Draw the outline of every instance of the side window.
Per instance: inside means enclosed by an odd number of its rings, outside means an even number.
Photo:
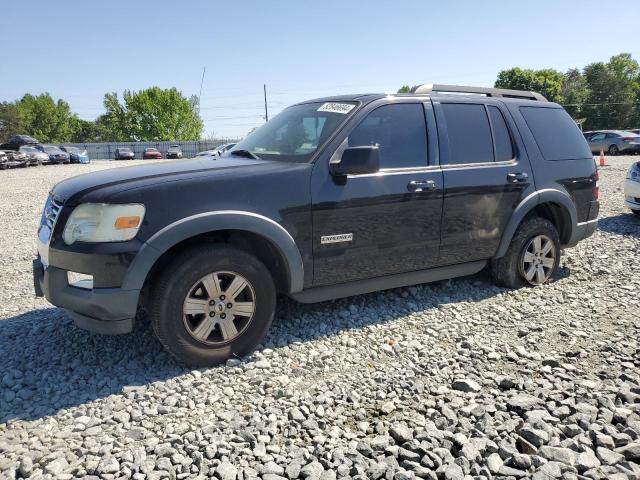
[[[606,136],[606,138],[618,138],[619,136],[619,135],[612,133],[607,133]]]
[[[527,107],[521,106],[520,111],[533,135],[542,155],[545,160],[565,160],[591,158],[592,154],[585,139],[574,121],[564,109],[549,107]]]
[[[589,141],[593,142],[594,141],[600,141],[604,139],[605,138],[605,134],[597,134],[593,136],[592,136]]]
[[[426,166],[428,162],[427,145],[427,137],[424,110],[422,104],[393,104],[380,107],[371,112],[350,134],[348,138],[349,147],[379,145],[380,165],[382,169]]]
[[[488,106],[488,110],[493,130],[495,150],[495,161],[507,161],[514,158],[513,146],[507,125],[503,115],[497,107],[493,106]]]
[[[484,105],[480,104],[458,103],[442,103],[441,105],[445,118],[449,140],[450,164],[460,164],[492,162],[494,157],[492,137],[488,118]]]

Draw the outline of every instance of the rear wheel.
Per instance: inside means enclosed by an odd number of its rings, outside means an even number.
[[[188,250],[182,254],[160,275],[147,307],[154,330],[163,346],[180,361],[193,366],[209,366],[221,363],[232,357],[241,357],[251,352],[263,338],[272,321],[275,309],[275,287],[268,270],[257,258],[243,251],[218,244],[210,244]]]
[[[619,151],[618,147],[614,144],[610,146],[608,150],[608,153],[613,156],[618,155]]]
[[[523,222],[517,230],[505,255],[501,258],[493,260],[491,266],[493,278],[497,284],[511,288],[517,288],[528,285],[535,286],[548,282],[558,269],[560,257],[560,244],[558,232],[553,224],[548,220],[538,217],[533,217]]]

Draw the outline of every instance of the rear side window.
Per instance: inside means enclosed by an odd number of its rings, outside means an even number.
[[[502,114],[498,108],[494,106],[488,106],[488,110],[493,130],[495,150],[495,161],[507,161],[513,159],[514,155],[512,143],[508,128]]]
[[[575,123],[564,109],[537,107],[520,107],[521,112],[545,160],[564,160],[590,158],[592,154],[583,136]]]
[[[462,164],[492,162],[494,157],[492,138],[488,117],[484,105],[480,104],[452,103],[442,103],[441,105],[445,118],[449,140],[450,157],[449,164]]]
[[[377,145],[379,147],[380,167],[384,169],[427,166],[427,139],[425,117],[422,104],[413,103],[411,104],[393,104],[382,106],[372,111],[349,135],[348,139],[349,147]]]

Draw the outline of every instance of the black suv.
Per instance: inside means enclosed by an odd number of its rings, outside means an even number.
[[[278,292],[303,302],[315,302],[379,290],[473,274],[489,266],[497,283],[512,288],[546,283],[557,271],[561,251],[594,233],[598,211],[598,173],[586,140],[565,110],[535,93],[443,85],[424,85],[405,95],[346,95],[309,101],[291,106],[221,156],[106,170],[71,178],[56,185],[47,199],[38,234],[39,256],[34,262],[35,289],[52,303],[65,309],[80,327],[104,334],[131,332],[137,310],[145,310],[160,341],[176,357],[191,365],[210,365],[250,352],[261,341],[273,318]]]

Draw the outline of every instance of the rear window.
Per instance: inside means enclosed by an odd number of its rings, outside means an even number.
[[[493,129],[495,150],[495,161],[507,161],[513,159],[515,155],[514,154],[510,134],[504,118],[502,114],[498,108],[494,106],[487,106]]]
[[[521,112],[545,160],[564,160],[588,158],[592,156],[591,152],[583,136],[575,123],[564,109],[537,107],[520,107]]]

